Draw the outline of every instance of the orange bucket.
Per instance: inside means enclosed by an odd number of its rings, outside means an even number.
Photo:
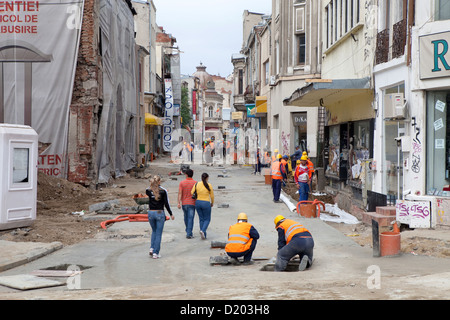
[[[265,184],[267,185],[271,185],[272,183],[272,176],[270,175],[265,175]]]
[[[308,204],[304,203],[306,204],[300,204],[300,215],[306,218],[316,218],[317,216],[317,208],[315,203],[313,204]]]
[[[380,252],[381,256],[395,256],[400,254],[401,241],[401,237],[399,232],[385,232],[380,234]]]

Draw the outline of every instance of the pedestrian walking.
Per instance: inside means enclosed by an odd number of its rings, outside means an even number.
[[[299,192],[299,201],[307,201],[309,196],[309,189],[310,183],[309,168],[307,164],[308,157],[303,155],[301,158],[299,166],[298,164],[294,175],[294,180],[298,188]]]
[[[160,258],[161,241],[164,225],[166,220],[166,216],[164,210],[165,207],[171,218],[174,221],[174,217],[170,208],[167,190],[160,186],[161,180],[160,176],[154,175],[150,180],[150,187],[146,191],[146,193],[149,198],[149,203],[148,218],[150,225],[152,229],[151,240],[151,244],[149,254],[154,259]]]
[[[230,226],[228,236],[228,240],[226,245],[225,250],[228,256],[232,259],[234,263],[238,263],[238,258],[243,257],[244,264],[250,264],[253,253],[256,247],[257,241],[259,238],[259,233],[252,224],[248,223],[248,216],[244,213],[239,213],[236,224]]]
[[[201,177],[202,181],[195,184],[191,191],[192,195],[196,194],[195,207],[199,217],[200,231],[201,238],[205,241],[207,234],[206,232],[211,220],[211,214],[212,208],[214,204],[214,193],[212,185],[208,182],[209,176],[207,173],[203,173]]]
[[[301,224],[289,219],[287,219],[283,216],[280,215],[275,218],[274,223],[278,233],[278,251],[275,266],[275,271],[285,271],[290,260],[298,254],[300,258],[299,271],[303,271],[311,266],[313,262],[313,255],[314,241],[310,232]]]
[[[183,210],[184,216],[185,227],[186,234],[186,238],[189,239],[193,238],[193,231],[192,233],[194,223],[195,211],[195,200],[192,198],[191,191],[193,187],[197,182],[193,178],[194,173],[192,169],[188,169],[184,171],[186,179],[180,182],[179,186],[178,195],[178,208]]]

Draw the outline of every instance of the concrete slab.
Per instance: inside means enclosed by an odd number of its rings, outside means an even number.
[[[0,240],[0,249],[2,254],[0,256],[0,272],[2,272],[30,262],[37,259],[42,257],[62,248],[63,248],[63,244],[59,242],[46,243],[26,242],[16,242]]]
[[[43,288],[50,287],[60,286],[65,284],[65,282],[56,281],[27,274],[18,274],[20,275],[6,276],[0,277],[0,285],[6,286],[12,288],[20,290],[27,290]]]

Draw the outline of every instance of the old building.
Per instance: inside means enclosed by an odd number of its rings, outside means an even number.
[[[143,95],[139,97],[139,102],[143,113],[145,117],[145,126],[139,134],[143,139],[145,159],[150,161],[160,153],[162,127],[163,103],[162,105],[163,98],[161,89],[157,94],[158,83],[156,73],[156,36],[158,29],[156,22],[156,8],[153,1],[133,0],[133,6],[137,13],[135,17],[136,43],[149,53],[144,58],[142,66],[143,71],[140,75],[142,79],[138,86]]]
[[[304,86],[312,80],[320,78],[322,49],[319,22],[322,16],[319,1],[313,1],[297,0],[287,1],[274,0],[272,12],[271,43],[272,52],[271,75],[269,80],[271,88],[270,115],[269,123],[272,149],[278,149],[281,154],[293,154],[298,145],[303,151],[308,151],[311,159],[315,162],[318,156],[319,120],[319,101],[307,107],[301,107],[283,104],[284,99],[291,96],[294,91]]]
[[[322,60],[321,67],[321,79],[312,81],[308,84],[294,91],[290,98],[285,100],[287,105],[306,106],[324,106],[326,110],[324,166],[328,184],[327,191],[336,195],[336,199],[343,209],[353,212],[360,212],[364,210],[367,193],[367,187],[371,182],[366,185],[368,173],[367,167],[373,157],[374,139],[375,111],[373,107],[374,93],[374,84],[372,74],[377,31],[376,23],[378,18],[373,14],[377,7],[376,1],[344,0],[324,0],[318,2],[318,12],[321,29],[321,51],[319,56]]]

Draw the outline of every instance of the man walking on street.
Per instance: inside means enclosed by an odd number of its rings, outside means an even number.
[[[299,271],[303,271],[311,266],[313,261],[313,254],[314,242],[311,233],[301,224],[289,219],[287,219],[283,216],[280,215],[275,218],[274,222],[278,233],[278,252],[275,267],[275,271],[285,271],[290,260],[292,258],[298,254],[300,258]]]
[[[255,249],[259,235],[258,231],[248,222],[248,216],[244,213],[240,213],[238,216],[238,220],[236,224],[232,225],[229,229],[228,237],[228,241],[225,247],[225,251],[227,252],[227,255],[233,259],[234,263],[238,262],[237,258],[244,257],[244,264],[250,264],[253,252]]]
[[[193,178],[193,171],[194,170],[190,169],[185,170],[186,179],[180,182],[179,186],[178,197],[178,208],[183,210],[184,214],[184,220],[186,228],[186,238],[189,239],[193,238],[193,233],[192,233],[194,221],[195,213],[195,200],[192,198],[191,191],[196,182]]]
[[[286,175],[285,167],[282,165],[281,160],[282,157],[280,153],[277,156],[277,160],[272,163],[271,173],[272,177],[272,189],[274,198],[273,201],[277,203],[278,202],[280,202],[279,198],[281,193],[282,183],[283,180],[286,180],[287,176]]]

